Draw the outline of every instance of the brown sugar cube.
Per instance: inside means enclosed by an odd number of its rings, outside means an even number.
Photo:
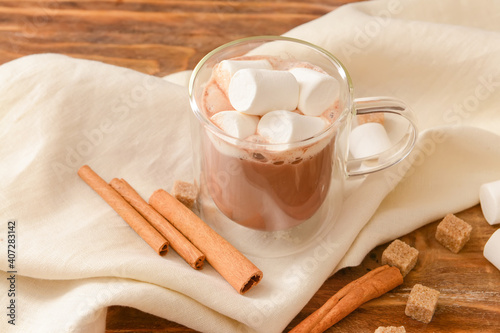
[[[424,323],[429,323],[432,318],[436,308],[438,299],[440,292],[434,289],[424,286],[420,284],[415,284],[411,291],[406,305],[405,312],[406,315],[416,320],[420,321]]]
[[[378,327],[375,331],[374,333],[406,333],[405,327],[403,326],[397,327],[393,326],[389,326],[387,327]]]
[[[191,209],[192,208],[197,197],[198,192],[197,187],[193,184],[187,182],[181,181],[175,181],[172,191],[173,196],[177,198],[177,199],[187,207]]]
[[[458,253],[468,241],[473,227],[461,219],[452,214],[448,214],[439,224],[436,231],[435,237],[438,242],[447,248],[454,253]]]
[[[388,264],[388,265],[396,267],[400,270],[403,277],[407,275],[415,266],[417,262],[419,251],[400,240],[396,239],[386,248],[382,254],[382,258],[381,259],[382,265]]]

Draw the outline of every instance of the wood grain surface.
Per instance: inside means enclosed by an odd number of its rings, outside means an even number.
[[[279,35],[293,28],[323,15],[340,6],[357,0],[233,1],[89,0],[69,1],[15,0],[0,2],[0,64],[31,54],[49,52],[69,55],[77,58],[92,59],[160,76],[192,68],[210,50],[228,41],[247,36],[269,34]],[[406,278],[404,284],[387,294],[364,305],[332,328],[327,332],[372,332],[379,326],[404,325],[408,332],[500,332],[500,272],[483,257],[482,252],[485,242],[498,227],[488,225],[481,214],[480,206],[456,214],[474,226],[472,238],[459,254],[453,254],[435,241],[434,234],[438,220],[401,238],[420,251],[418,264]],[[177,324],[127,307],[110,307],[108,313],[106,333],[156,332],[196,332]],[[326,282],[285,330],[289,330],[320,306],[341,287],[379,265],[381,254],[387,243],[372,250],[359,266],[341,270]],[[404,310],[410,289],[417,282],[441,291],[438,307],[432,322],[426,325],[406,317]]]
[[[12,1],[0,1],[0,64],[25,55],[48,52],[64,54],[79,58],[91,59],[134,69],[146,73],[161,76],[187,69],[192,69],[204,55],[219,45],[238,38],[256,35],[273,34],[281,34],[295,27],[325,14],[343,4],[358,0],[232,1],[137,0],[133,1],[105,0],[53,1],[33,0],[16,0]]]

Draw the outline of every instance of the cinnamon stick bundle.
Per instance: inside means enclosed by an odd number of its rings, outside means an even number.
[[[334,295],[322,306],[305,319],[298,325],[289,332],[291,333],[319,333],[324,331],[338,322],[363,304],[382,295],[403,283],[403,276],[398,268],[385,265],[373,270],[356,280],[345,286]]]
[[[154,192],[149,200],[150,205],[168,220],[205,254],[206,259],[215,270],[225,278],[227,282],[241,294],[243,294],[259,283],[262,278],[263,274],[257,267],[227,241],[212,229],[195,214],[174,197],[165,191],[160,189]]]
[[[202,269],[205,258],[205,255],[197,248],[183,235],[175,228],[161,215],[152,207],[123,179],[114,178],[110,183],[111,187],[113,188],[153,226],[157,230],[168,240],[170,245],[189,265],[195,269]]]
[[[168,251],[168,241],[154,228],[118,193],[105,181],[91,169],[88,165],[83,165],[78,171],[78,175],[96,192],[130,225],[134,231],[156,251],[160,255],[165,255]]]

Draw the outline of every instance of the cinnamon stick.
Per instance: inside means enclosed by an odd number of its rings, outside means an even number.
[[[83,165],[78,171],[78,175],[97,193],[130,225],[134,231],[156,251],[160,255],[165,255],[168,251],[168,241],[154,228],[118,193],[105,181],[91,169],[88,165]]]
[[[289,332],[291,333],[319,333],[324,331],[338,322],[363,304],[382,295],[403,283],[403,276],[398,268],[385,265],[373,270],[356,280],[347,285],[334,295],[321,307],[305,319]]]
[[[168,240],[170,245],[189,265],[195,269],[202,269],[205,258],[205,255],[197,248],[183,235],[152,207],[136,192],[132,186],[123,179],[114,178],[110,183],[111,186],[157,230]]]
[[[261,281],[263,273],[241,253],[222,237],[212,229],[195,214],[174,197],[165,191],[160,189],[154,192],[148,202],[162,215],[168,220],[192,242],[197,247],[205,254],[206,259],[215,270],[225,278],[227,282],[241,294],[243,294]]]

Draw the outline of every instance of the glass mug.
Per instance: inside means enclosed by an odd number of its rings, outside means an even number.
[[[416,142],[417,134],[413,112],[402,102],[393,98],[381,97],[354,99],[352,82],[346,69],[337,58],[324,49],[305,41],[279,36],[257,36],[233,41],[217,48],[205,56],[195,68],[191,76],[189,86],[190,104],[195,117],[191,117],[194,158],[195,181],[200,185],[198,207],[201,217],[221,235],[246,254],[264,257],[274,257],[292,254],[314,243],[315,239],[333,226],[341,210],[344,197],[344,183],[349,177],[364,175],[382,170],[399,162],[409,154]],[[210,120],[205,104],[208,93],[216,99],[218,92],[208,91],[213,67],[221,61],[241,56],[258,58],[264,56],[284,62],[305,62],[319,67],[339,81],[339,97],[335,107],[337,117],[331,124],[311,138],[285,144],[280,144],[238,139],[225,133]],[[362,159],[354,159],[349,157],[349,135],[356,115],[384,112],[386,123],[392,123],[398,136],[390,149]]]

